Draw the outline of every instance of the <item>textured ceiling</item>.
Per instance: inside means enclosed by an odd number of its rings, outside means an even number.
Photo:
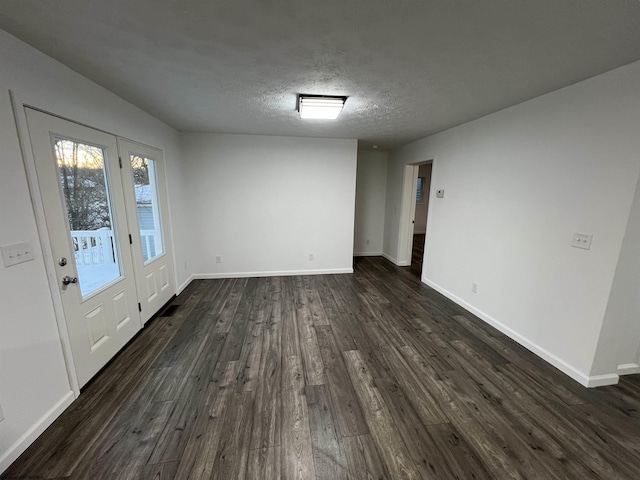
[[[432,0],[56,0],[0,0],[0,27],[178,129],[185,131],[358,138],[363,146],[377,144],[383,149],[401,145],[631,62],[640,59],[640,1],[636,0]],[[336,122],[301,120],[295,110],[297,93],[348,95],[345,111]]]

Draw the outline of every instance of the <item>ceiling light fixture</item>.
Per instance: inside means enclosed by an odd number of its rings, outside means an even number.
[[[343,108],[347,97],[339,96],[307,95],[301,93],[298,97],[298,110],[302,119],[323,119],[332,120],[336,119]]]

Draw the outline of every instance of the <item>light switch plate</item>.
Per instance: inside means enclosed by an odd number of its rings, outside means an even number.
[[[593,236],[592,234],[574,233],[572,243],[572,247],[588,250],[590,250],[591,245]]]
[[[436,191],[436,197],[439,198],[444,198],[444,189],[440,189]]]
[[[13,244],[0,246],[5,267],[9,267],[18,264],[35,259],[34,258],[34,254],[31,242],[25,241],[27,242],[22,242]]]

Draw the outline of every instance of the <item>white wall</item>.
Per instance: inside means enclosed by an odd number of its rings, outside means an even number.
[[[431,163],[419,165],[419,171],[418,176],[424,178],[424,182],[423,193],[424,197],[422,202],[416,202],[414,221],[414,234],[425,234],[427,225],[427,216],[429,204],[430,192],[430,187],[432,167]]]
[[[387,174],[388,152],[358,150],[356,186],[355,227],[354,246],[354,256],[378,255],[382,254],[383,245]]]
[[[404,160],[398,160],[398,151],[390,153],[387,169],[387,192],[385,200],[384,230],[383,247],[383,254],[394,263],[398,264],[399,242],[399,233],[400,217],[402,202],[402,188],[404,180],[404,169],[399,162]]]
[[[615,374],[605,378],[589,377],[640,169],[640,61],[400,148],[390,154],[385,232],[385,254],[397,256],[399,215],[404,165],[433,158],[432,191],[445,188],[445,199],[431,198],[423,280],[487,320],[584,384],[616,381]],[[593,245],[590,251],[571,248],[572,232],[593,233]],[[471,282],[478,283],[478,293],[471,293]]]
[[[174,213],[183,211],[183,198],[178,150],[179,145],[177,132],[93,83],[0,30],[0,161],[0,245],[21,241],[30,241],[36,248],[34,261],[7,268],[0,264],[0,400],[5,418],[0,424],[0,473],[4,470],[42,429],[74,398],[67,375],[42,254],[11,106],[8,90],[12,88],[25,103],[74,120],[163,149],[167,160],[168,177],[172,179],[169,190]],[[180,216],[173,216],[177,264],[184,264],[188,229]],[[178,269],[179,282],[189,277],[190,272]]]
[[[600,375],[616,372],[620,374],[640,373],[640,238],[640,181],[637,186],[629,220],[627,226],[609,300],[607,307],[591,374]]]
[[[195,242],[191,261],[195,266],[196,277],[221,277],[245,275],[274,275],[304,273],[351,272],[352,268],[357,140],[217,134],[189,134],[182,134],[182,144],[189,177],[189,217],[193,219],[189,232]],[[309,253],[315,254],[315,260],[309,261]],[[221,263],[216,263],[216,255],[221,257]]]

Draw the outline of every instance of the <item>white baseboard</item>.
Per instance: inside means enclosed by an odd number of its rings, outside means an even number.
[[[383,257],[391,262],[396,265],[398,264],[397,260],[384,252],[382,252],[382,255]]]
[[[256,277],[288,276],[311,275],[342,274],[353,273],[353,268],[343,268],[341,269],[327,269],[305,270],[281,271],[246,272],[211,273],[201,273],[192,275],[192,279],[214,279],[233,278]]]
[[[194,275],[191,275],[184,283],[179,286],[177,292],[176,291],[176,296],[181,294],[180,293],[190,284],[193,279],[194,281]]]
[[[423,277],[422,281],[429,286],[475,315],[494,327],[515,341],[560,370],[567,375],[572,378],[585,387],[593,387],[617,384],[619,379],[618,374],[611,374],[592,376],[587,375],[537,344],[529,340],[489,315],[479,310],[437,284]]]
[[[394,264],[398,266],[410,266],[410,263],[405,262],[401,262],[387,254],[383,252],[381,255],[388,260]]]
[[[381,252],[354,252],[353,255],[355,257],[374,256],[383,256],[383,253]]]
[[[587,381],[586,384],[583,383],[584,386],[591,388],[610,385],[616,385],[619,381],[619,375],[615,374],[606,374],[602,375],[598,375],[592,376],[587,377]]]
[[[627,364],[622,364],[617,366],[617,374],[619,375],[623,375],[636,374],[640,373],[640,364],[636,363],[631,363]]]
[[[32,444],[75,399],[74,391],[70,391],[62,398],[16,441],[8,450],[0,455],[0,475]]]

